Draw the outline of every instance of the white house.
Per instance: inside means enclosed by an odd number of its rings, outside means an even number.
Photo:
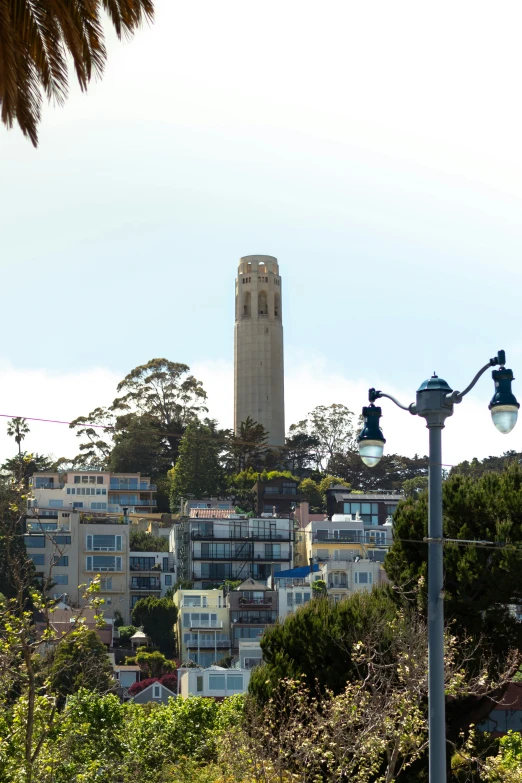
[[[217,666],[212,666],[206,669],[194,668],[178,669],[178,694],[184,697],[193,696],[200,696],[212,698],[220,698],[245,693],[248,687],[251,672],[247,669],[241,669],[237,668],[227,669]]]

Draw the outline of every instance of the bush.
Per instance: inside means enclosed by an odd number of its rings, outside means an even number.
[[[137,628],[132,625],[127,626],[119,626],[120,644],[121,646],[125,646],[129,642],[131,638],[136,632]]]

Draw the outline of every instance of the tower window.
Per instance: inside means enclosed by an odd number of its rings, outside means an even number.
[[[274,314],[276,318],[279,318],[281,314],[281,301],[280,294],[275,292],[274,297]]]
[[[258,311],[259,315],[268,315],[268,308],[267,295],[266,291],[260,291],[258,295]]]
[[[252,316],[251,315],[251,295],[249,291],[246,291],[243,297],[243,316],[248,317]]]

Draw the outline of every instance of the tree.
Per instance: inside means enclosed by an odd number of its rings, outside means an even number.
[[[117,445],[114,464],[122,464],[123,459],[139,465],[138,457],[145,459],[148,467],[154,463],[154,450],[162,468],[166,459],[169,468],[174,465],[178,456],[179,442],[187,425],[207,410],[205,406],[206,394],[200,381],[189,375],[190,368],[186,365],[173,362],[164,358],[157,358],[133,369],[117,386],[117,392],[125,392],[122,396],[116,398],[109,408],[96,408],[87,416],[81,416],[71,422],[70,428],[78,428],[76,435],[84,441],[80,444],[80,453],[74,461],[78,465],[108,466],[113,448]],[[140,468],[140,472],[148,472]]]
[[[179,509],[179,501],[181,497],[191,497],[200,498],[216,496],[221,493],[223,484],[223,473],[219,459],[220,446],[216,441],[211,427],[197,422],[191,422],[186,429],[179,447],[179,456],[175,466],[169,473],[171,510]]]
[[[318,437],[311,435],[304,431],[299,431],[295,430],[291,435],[287,436],[285,448],[283,454],[284,459],[292,473],[301,477],[304,471],[310,467],[311,463],[316,461],[315,451],[319,447],[320,443]],[[295,428],[299,425],[293,425]]]
[[[122,625],[118,627],[119,632],[120,646],[123,647],[130,646],[130,641],[131,637],[135,634],[138,629],[132,625],[126,626]]]
[[[30,429],[25,418],[20,417],[16,417],[8,421],[7,426],[7,432],[8,436],[13,437],[18,446],[18,456],[21,457],[21,442],[30,431]]]
[[[225,458],[225,468],[228,473],[238,473],[249,470],[262,471],[264,464],[264,456],[268,434],[263,425],[255,421],[249,416],[240,426],[238,434],[229,434]]]
[[[227,494],[232,500],[235,505],[246,512],[253,512],[256,506],[256,494],[253,488],[258,479],[258,473],[251,469],[247,469],[236,474],[228,475],[226,479],[227,489]]]
[[[412,458],[394,454],[384,456],[375,468],[369,468],[363,464],[357,450],[350,450],[343,453],[337,453],[328,463],[328,471],[332,474],[347,480],[354,490],[371,491],[380,489],[391,490],[401,490],[407,480],[427,477],[428,471],[428,457],[420,457],[416,455]]]
[[[163,536],[154,536],[153,534],[143,531],[138,530],[130,532],[130,551],[139,552],[169,552],[169,542],[167,537]]]
[[[0,466],[0,470],[9,477],[15,481],[19,481],[23,483],[26,488],[28,485],[28,480],[35,472],[55,469],[55,463],[48,457],[36,453],[32,455],[26,452],[22,452],[14,457],[8,459]]]
[[[479,478],[487,472],[498,472],[507,468],[514,463],[522,466],[522,452],[516,452],[512,450],[504,453],[502,456],[491,456],[481,460],[474,458],[471,462],[465,461],[451,468],[450,475],[460,474],[474,478]]]
[[[172,654],[174,645],[174,626],[178,613],[178,609],[172,601],[166,598],[149,597],[138,600],[132,612],[132,624],[138,627],[142,627],[144,631],[151,639],[153,643],[165,654]]]
[[[0,5],[0,50],[1,54],[0,77],[0,101],[2,108],[2,121],[9,129],[16,120],[23,133],[36,147],[38,142],[37,127],[41,118],[42,93],[60,105],[64,103],[68,89],[68,57],[71,57],[81,89],[86,90],[93,74],[101,76],[106,58],[102,17],[102,11],[107,11],[118,37],[131,35],[144,19],[153,19],[153,0],[76,0],[68,4],[54,3],[49,0],[22,1],[7,0]]]
[[[482,652],[489,650],[497,655],[500,663],[512,646],[522,651],[522,626],[515,618],[510,607],[522,605],[522,587],[519,576],[522,539],[522,467],[513,465],[502,473],[487,473],[477,480],[456,474],[443,483],[443,530],[445,538],[478,542],[470,545],[446,544],[444,550],[445,582],[445,613],[448,621],[455,623],[455,634],[473,639]],[[427,559],[425,539],[427,535],[428,507],[427,492],[400,502],[394,516],[394,542],[386,558],[385,569],[392,582],[406,590],[421,581],[423,602],[425,602]],[[484,546],[479,542],[492,542]]]
[[[75,631],[58,643],[49,663],[48,663],[52,689],[61,697],[62,705],[67,696],[76,692],[81,688],[102,693],[107,693],[115,690],[115,683],[110,662],[107,654],[107,650],[95,630],[83,629],[79,631]]]
[[[129,473],[139,472],[154,479],[166,475],[171,466],[171,455],[164,441],[162,429],[157,419],[148,414],[141,415],[129,414],[117,418],[116,426],[114,431],[113,446],[109,454],[107,466],[109,470],[114,472]]]
[[[355,442],[354,415],[347,407],[341,404],[333,404],[329,406],[318,406],[308,414],[307,418],[292,425],[289,430],[289,437],[295,439],[297,435],[306,435],[316,443],[315,460],[317,469],[323,471],[334,456],[354,449]]]
[[[299,492],[309,504],[310,510],[313,513],[319,513],[325,510],[324,507],[323,497],[320,491],[318,484],[311,478],[304,478],[299,485]]]

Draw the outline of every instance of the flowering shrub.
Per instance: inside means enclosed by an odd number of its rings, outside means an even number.
[[[129,695],[134,696],[141,692],[152,684],[158,681],[175,694],[177,690],[177,673],[172,673],[166,674],[159,678],[158,677],[152,678],[147,678],[133,684],[129,689]]]

